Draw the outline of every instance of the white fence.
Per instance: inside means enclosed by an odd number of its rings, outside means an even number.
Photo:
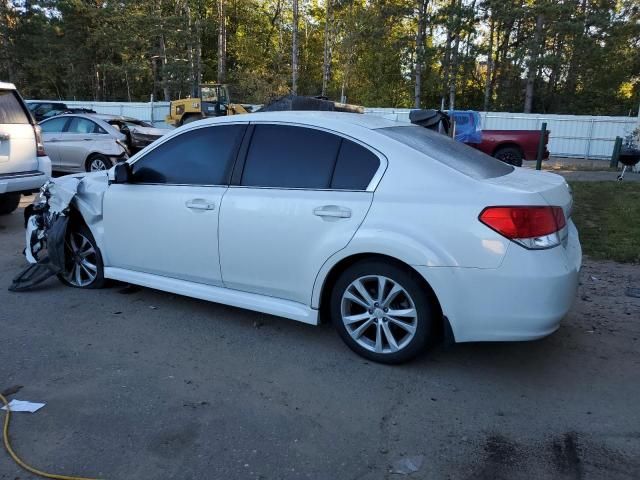
[[[573,157],[589,159],[610,159],[612,154],[616,136],[624,137],[640,126],[640,117],[590,116],[566,115],[527,114],[503,112],[479,112],[482,120],[482,128],[489,130],[515,130],[520,129],[539,130],[543,122],[547,122],[547,128],[550,132],[549,149],[551,155],[559,157]],[[365,112],[398,121],[409,121],[409,109],[369,108]]]
[[[105,102],[83,101],[63,101],[68,106],[74,108],[88,108],[93,110],[97,113],[115,115],[128,116],[154,123],[155,124],[163,124],[165,116],[169,114],[169,102]]]
[[[550,132],[549,150],[554,157],[573,157],[591,159],[610,159],[616,136],[624,137],[640,125],[640,119],[635,117],[586,116],[568,115],[525,114],[502,112],[480,112],[483,129],[502,129],[506,130],[527,129],[540,129],[543,122],[547,122],[547,128]],[[169,102],[155,102],[151,103],[137,102],[100,102],[66,101],[67,106],[90,108],[99,113],[130,116],[158,124],[164,123],[164,118],[169,112]],[[404,122],[409,122],[409,109],[377,108],[365,108],[366,113]]]

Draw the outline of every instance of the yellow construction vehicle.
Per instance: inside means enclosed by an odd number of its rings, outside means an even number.
[[[199,96],[197,97],[176,100],[170,102],[170,113],[165,118],[165,123],[178,127],[187,123],[209,117],[215,117],[229,115],[249,113],[242,105],[230,103],[230,99],[228,86],[224,84],[211,83],[213,84],[203,84],[199,86]]]

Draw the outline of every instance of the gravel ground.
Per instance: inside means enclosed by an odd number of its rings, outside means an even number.
[[[585,260],[578,300],[558,332],[539,342],[464,344],[438,348],[408,365],[392,367],[369,363],[349,352],[329,326],[313,327],[282,319],[155,291],[118,285],[90,292],[64,287],[53,279],[36,290],[19,294],[6,291],[12,277],[23,267],[21,211],[0,218],[0,391],[15,384],[24,386],[14,398],[48,403],[36,414],[15,414],[11,432],[15,449],[35,466],[57,473],[116,479],[404,479],[390,472],[395,461],[415,457],[423,463],[408,479],[640,479],[640,298],[625,296],[628,287],[640,288],[640,266]],[[0,479],[32,479],[1,452]]]

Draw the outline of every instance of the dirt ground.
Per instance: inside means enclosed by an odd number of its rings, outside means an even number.
[[[390,473],[395,463],[410,458],[420,463],[419,470],[406,478],[479,480],[558,479],[606,479],[637,480],[640,474],[640,299],[627,295],[627,289],[640,288],[640,266],[585,259],[577,302],[556,333],[540,341],[524,343],[475,343],[440,347],[406,365],[392,367],[369,363],[348,350],[329,326],[313,327],[284,319],[141,288],[127,288],[119,284],[102,290],[86,291],[64,287],[53,279],[34,291],[17,294],[6,291],[12,277],[24,266],[21,211],[0,220],[0,391],[15,384],[24,386],[14,398],[48,403],[36,414],[15,414],[11,434],[15,449],[34,465],[53,472],[111,479],[301,479],[392,480],[406,477]],[[33,479],[0,451],[0,480]]]

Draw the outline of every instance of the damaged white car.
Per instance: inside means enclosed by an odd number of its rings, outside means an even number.
[[[97,288],[112,279],[289,318],[311,324],[330,319],[347,345],[362,356],[379,362],[396,363],[408,360],[442,337],[458,342],[533,340],[553,333],[573,303],[582,256],[577,231],[571,219],[572,197],[566,182],[558,175],[513,167],[425,128],[362,115],[326,112],[274,112],[202,120],[173,131],[111,170],[56,179],[44,187],[40,201],[27,210],[27,258],[36,265],[15,279],[14,289],[21,290],[55,273],[65,284],[81,288]]]

